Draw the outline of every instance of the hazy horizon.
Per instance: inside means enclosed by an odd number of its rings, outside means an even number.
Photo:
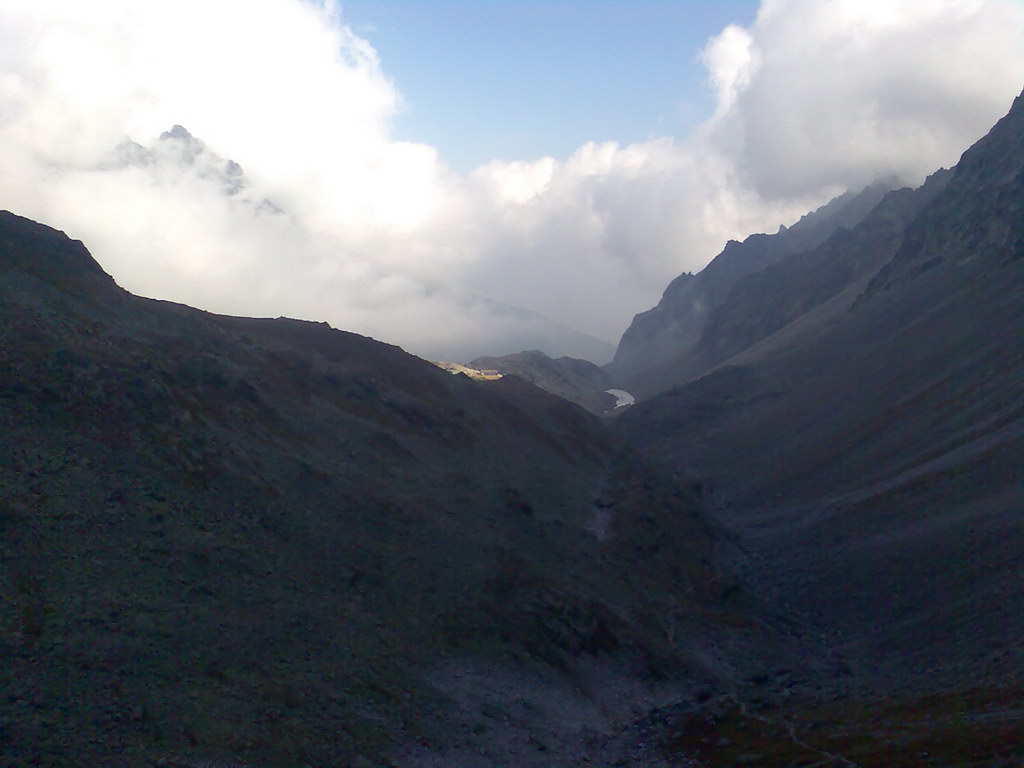
[[[476,116],[491,103],[460,82],[437,82],[437,105],[428,111],[429,79],[419,83],[412,103],[374,45],[373,4],[279,0],[153,5],[111,0],[87,4],[13,0],[0,11],[0,157],[0,206],[63,230],[84,242],[108,272],[129,291],[225,313],[301,317],[379,338],[425,356],[463,361],[483,353],[503,354],[551,335],[551,354],[564,354],[536,313],[581,334],[615,344],[634,314],[652,307],[673,276],[702,268],[727,240],[778,228],[842,192],[891,175],[913,185],[941,166],[949,166],[1005,113],[1024,83],[1024,0],[859,1],[765,0],[750,17],[717,29],[694,49],[693,36],[720,18],[706,16],[706,4],[694,3],[690,22],[676,8],[664,23],[680,24],[680,47],[665,69],[690,61],[675,93],[643,93],[647,123],[620,120],[632,80],[616,77],[616,55],[635,84],[642,66],[654,72],[660,59],[644,50],[643,24],[621,25],[598,3],[574,2],[583,22],[569,45],[517,70],[514,56],[531,57],[530,38],[500,51],[423,49],[426,72],[472,69],[477,88],[492,70],[497,94],[521,81],[520,121],[507,128],[528,138],[521,147],[552,145],[549,154],[525,160],[449,161],[439,147],[414,138],[417,110],[434,121],[421,129],[457,143],[458,115],[475,115],[467,124],[504,124],[509,113]],[[572,99],[539,90],[537,71],[558,68],[559,83],[593,82],[575,110],[594,120],[594,137],[566,154],[567,136],[550,132],[574,111]],[[526,28],[543,29],[542,4],[478,6],[458,35],[472,38],[474,25],[498,24],[518,7]],[[418,15],[390,12],[388,47],[425,38],[395,25],[425,23],[422,3]],[[669,57],[671,40],[651,10],[651,49]],[[199,141],[160,136],[181,124]],[[664,134],[635,139],[647,124],[664,127]],[[597,92],[607,92],[607,117],[603,119]],[[531,87],[538,88],[534,115],[529,108]],[[672,81],[658,68],[658,88]],[[455,118],[441,132],[439,114]]]

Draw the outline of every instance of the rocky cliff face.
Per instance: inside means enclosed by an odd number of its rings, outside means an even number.
[[[1001,269],[1024,258],[1024,217],[1021,170],[1024,166],[1024,96],[1018,96],[1011,110],[990,133],[964,154],[953,173],[953,181],[928,207],[907,226],[903,243],[895,256],[872,280],[865,298],[869,298],[936,267],[968,267],[968,271]]]
[[[792,253],[775,264],[737,280],[723,301],[710,311],[697,344],[662,368],[677,383],[699,376],[834,300],[833,312],[844,305],[844,301],[862,290],[864,283],[895,255],[903,241],[907,226],[924,206],[943,190],[949,179],[948,170],[935,173],[919,190],[901,189],[887,193],[863,219],[852,227],[837,229],[828,239],[814,247]]]
[[[606,368],[616,383],[644,397],[696,379],[741,354],[740,362],[753,359],[764,350],[790,343],[789,336],[814,332],[827,317],[844,310],[868,288],[866,296],[948,259],[969,259],[982,241],[1009,259],[1022,248],[1011,226],[992,222],[1014,222],[1021,212],[1013,207],[1013,171],[1021,158],[1020,134],[1013,131],[1016,107],[999,128],[966,153],[954,172],[938,171],[920,189],[887,191],[889,184],[876,184],[856,196],[844,196],[808,216],[792,228],[773,235],[754,235],[742,243],[731,242],[699,275],[682,275],[670,284],[657,308],[638,315],[623,337],[614,361]],[[958,180],[952,192],[944,191],[954,174]],[[990,226],[1003,227],[999,233],[978,230]],[[770,338],[785,330],[786,341]]]
[[[702,373],[707,367],[702,350],[695,349],[701,340],[705,327],[719,307],[731,303],[730,292],[743,278],[760,272],[791,255],[820,245],[839,229],[852,227],[872,210],[892,184],[882,181],[867,188],[858,194],[846,194],[804,217],[794,225],[773,235],[760,234],[752,235],[742,242],[730,241],[722,252],[699,274],[683,274],[670,283],[658,305],[649,311],[637,315],[621,339],[613,361],[606,368],[618,385],[645,396]]]
[[[436,670],[449,663],[484,674],[501,663],[526,674],[566,681],[597,658],[608,680],[681,679],[697,668],[672,628],[677,608],[699,618],[722,593],[722,583],[710,565],[711,531],[697,516],[697,495],[619,451],[597,422],[582,410],[517,379],[474,383],[378,342],[310,322],[225,317],[128,295],[107,276],[81,245],[48,228],[3,212],[0,216],[0,484],[0,730],[0,763],[16,765],[348,765],[359,756],[376,761],[407,747],[426,761],[468,749],[462,734],[481,724],[471,749],[477,757],[499,733],[522,736],[524,765],[541,764],[559,749],[587,750],[576,720],[546,744],[529,747],[526,727],[482,706],[514,706],[497,695],[468,705]],[[613,728],[625,709],[598,693],[573,700],[607,713],[586,725]],[[536,687],[516,693],[540,719],[557,719]]]

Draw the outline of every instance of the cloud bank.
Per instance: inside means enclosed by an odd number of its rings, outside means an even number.
[[[0,10],[0,206],[54,225],[85,241],[106,269],[128,290],[222,312],[305,317],[398,343],[419,354],[458,360],[540,346],[550,353],[610,357],[611,349],[570,329],[615,342],[634,314],[653,305],[672,276],[701,268],[729,238],[778,227],[835,194],[893,174],[912,184],[956,158],[1001,116],[1024,83],[1024,2],[994,0],[766,0],[750,28],[730,27],[708,42],[700,57],[717,98],[717,109],[694,135],[626,145],[587,143],[567,159],[488,163],[465,175],[454,174],[430,145],[393,141],[389,130],[402,98],[371,45],[348,29],[339,5],[305,0],[181,0],[174,4],[8,0]]]

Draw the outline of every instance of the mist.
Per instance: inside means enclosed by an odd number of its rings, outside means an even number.
[[[85,243],[105,269],[133,293],[181,302],[222,313],[309,318],[395,343],[426,357],[457,360],[530,348],[606,361],[633,314],[651,307],[674,275],[702,268],[727,240],[787,225],[836,194],[890,176],[914,185],[940,166],[949,166],[1005,112],[1024,82],[1024,3],[992,0],[850,2],[846,0],[765,0],[751,27],[729,26],[695,54],[716,96],[715,110],[694,134],[631,144],[586,143],[569,157],[519,162],[496,160],[457,175],[431,145],[393,140],[390,126],[402,107],[401,90],[372,46],[346,25],[343,5],[292,0],[150,3],[111,0],[83,3],[9,0],[0,11],[0,206],[64,230]]]

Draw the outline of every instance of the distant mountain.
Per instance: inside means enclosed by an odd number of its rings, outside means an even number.
[[[486,333],[475,339],[449,343],[442,349],[427,351],[429,357],[449,360],[468,361],[478,357],[494,355],[502,356],[514,354],[522,350],[540,350],[552,357],[571,357],[602,365],[613,358],[615,345],[556,322],[541,313],[478,296],[469,296],[455,302],[462,305],[467,316],[481,316],[486,323]]]
[[[694,348],[712,372],[631,408],[613,425],[616,432],[677,469],[698,473],[716,486],[722,523],[738,534],[750,554],[748,577],[807,636],[816,636],[851,675],[879,691],[938,689],[951,701],[969,688],[983,701],[1021,702],[1024,660],[1024,333],[1024,94],[1011,111],[948,172],[936,174],[920,189],[889,192],[861,222],[734,284],[724,300],[710,313]],[[979,733],[975,738],[989,750],[1017,748]],[[991,756],[1009,752],[989,751],[979,764],[1006,765]]]
[[[181,125],[174,125],[169,131],[165,131],[150,148],[126,139],[115,149],[113,167],[136,167],[157,169],[162,166],[191,171],[200,179],[218,185],[226,196],[236,196],[248,187],[248,182],[240,165],[234,161],[220,157]],[[259,205],[279,213],[279,208],[268,201],[264,201]]]
[[[598,366],[588,361],[567,357],[553,359],[537,349],[499,357],[482,357],[474,359],[470,364],[473,368],[498,371],[503,374],[510,374],[526,380],[545,390],[577,404],[594,414],[602,414],[615,408],[616,398],[605,391],[611,386],[609,376]]]
[[[522,742],[519,765],[549,765],[553,755],[591,755],[603,763],[607,744],[592,740],[593,729],[612,734],[636,717],[633,706],[658,685],[676,687],[711,674],[693,650],[698,638],[710,638],[731,580],[713,568],[710,556],[718,538],[699,516],[697,494],[619,450],[593,417],[513,376],[487,383],[454,376],[399,349],[313,322],[224,317],[123,292],[78,241],[10,213],[0,212],[0,763],[5,765],[466,765],[490,751],[496,764],[507,764],[506,740]],[[560,721],[567,705],[588,713],[584,718]],[[513,679],[548,681],[517,689]],[[642,697],[620,698],[621,685]],[[465,680],[479,680],[466,699]]]
[[[486,354],[507,354],[526,349],[540,349],[552,356],[566,355],[587,360],[602,365],[612,360],[616,345],[555,321],[536,311],[500,302],[478,294],[452,293],[445,296],[462,325],[476,323],[476,333],[464,331],[458,339],[442,339],[433,345],[413,350],[418,354],[433,359],[465,361]],[[301,228],[301,211],[288,210],[281,204],[258,194],[240,165],[219,155],[182,125],[175,125],[147,147],[128,139],[117,146],[107,167],[115,169],[129,167],[145,169],[158,179],[165,175],[191,174],[253,214],[289,217]],[[401,339],[391,339],[400,344]]]
[[[714,321],[716,309],[734,304],[729,295],[744,278],[756,274],[794,254],[820,245],[840,229],[852,227],[864,218],[895,184],[889,180],[871,185],[857,194],[845,194],[800,219],[796,224],[773,235],[754,234],[742,242],[730,241],[722,252],[698,274],[682,274],[670,283],[657,307],[636,316],[620,341],[613,360],[606,368],[618,385],[645,396],[695,377],[706,371],[711,364],[701,344],[705,328]]]

